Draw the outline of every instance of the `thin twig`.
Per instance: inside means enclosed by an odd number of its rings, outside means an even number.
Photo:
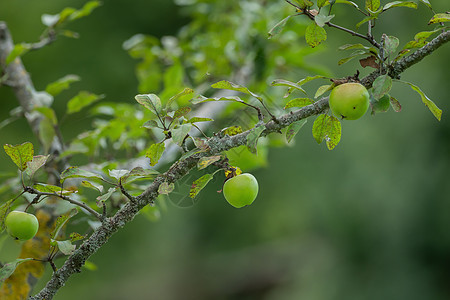
[[[62,199],[68,202],[78,206],[84,209],[90,213],[95,217],[100,220],[102,220],[102,215],[97,212],[86,204],[70,198],[61,194],[55,193],[45,192],[41,192],[31,187],[28,186],[24,188],[24,191],[33,194],[40,196],[54,196]]]
[[[327,22],[326,25],[330,27],[335,28],[342,31],[349,33],[354,36],[356,36],[366,40],[374,46],[379,49],[381,48],[381,45],[371,36],[366,36],[362,34],[358,33],[354,31],[338,25],[334,24],[330,22]]]

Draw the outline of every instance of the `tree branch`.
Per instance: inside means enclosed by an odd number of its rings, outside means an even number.
[[[36,91],[33,83],[20,58],[18,58],[6,65],[6,60],[8,56],[14,48],[14,43],[6,22],[0,22],[0,67],[4,70],[7,81],[12,83],[11,86],[24,112],[25,117],[36,137],[39,137],[39,126],[43,116],[35,111],[35,108],[48,105],[53,100],[49,94]],[[63,148],[63,144],[61,140],[57,138],[53,140],[51,147],[50,153],[61,153]],[[48,38],[45,38],[40,42],[33,44],[33,49],[39,49],[55,40],[51,34]]]
[[[81,268],[87,259],[106,243],[113,234],[132,220],[141,209],[153,201],[158,195],[158,188],[164,182],[173,183],[185,176],[189,171],[195,167],[200,158],[219,154],[224,151],[246,144],[248,135],[250,130],[237,135],[221,137],[214,136],[207,141],[210,151],[206,152],[198,153],[183,160],[177,161],[170,167],[168,171],[156,177],[152,183],[142,194],[135,198],[135,202],[128,202],[112,217],[105,219],[100,227],[71,255],[67,259],[61,268],[54,273],[46,285],[39,293],[28,299],[32,300],[51,300],[56,293],[74,273],[81,272]],[[328,98],[324,98],[314,103],[302,108],[294,112],[286,114],[278,118],[278,122],[270,121],[266,123],[262,136],[277,132],[295,122],[311,116],[323,113],[328,107]],[[449,31],[441,34],[425,46],[421,48],[411,55],[401,60],[394,65],[395,70],[390,71],[397,76],[402,72],[428,55],[448,41],[450,37]],[[373,82],[380,74],[379,72],[374,72],[360,81],[369,89]]]
[[[30,193],[30,194],[34,194],[40,197],[41,196],[48,196],[57,197],[66,201],[70,203],[78,206],[87,211],[99,220],[102,220],[102,215],[97,212],[93,209],[84,203],[70,198],[64,195],[58,193],[42,192],[39,191],[31,187],[27,186],[28,187],[25,187],[24,191]]]
[[[447,30],[436,37],[432,40],[426,45],[422,47],[417,50],[412,54],[401,59],[388,68],[388,74],[391,78],[400,79],[400,74],[413,65],[417,63],[446,43],[450,41],[450,30]],[[369,89],[372,85],[373,81],[381,74],[378,70],[373,72],[360,81],[361,83]]]
[[[4,22],[0,22],[0,64],[4,71],[8,79],[8,81],[13,83],[12,86],[14,92],[20,104],[24,111],[27,120],[34,133],[38,136],[39,128],[39,124],[41,119],[41,115],[32,112],[35,107],[39,106],[39,101],[35,98],[36,92],[35,88],[29,76],[24,67],[20,58],[17,58],[6,66],[6,59],[13,49],[14,45],[12,38],[6,23]]]

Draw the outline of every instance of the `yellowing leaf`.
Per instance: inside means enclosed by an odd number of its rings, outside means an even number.
[[[23,171],[27,168],[27,162],[31,162],[33,160],[34,150],[33,144],[29,142],[25,142],[25,143],[18,145],[13,146],[8,144],[4,145],[4,149],[5,151],[8,155],[19,168],[22,172]]]
[[[203,169],[207,167],[213,163],[221,159],[221,156],[219,155],[215,156],[205,157],[200,158],[197,164],[197,166],[199,170]]]
[[[194,181],[191,187],[189,195],[190,198],[195,198],[198,194],[209,182],[209,181],[213,179],[213,175],[211,174],[206,174]]]
[[[437,13],[439,14],[435,14],[430,20],[428,24],[432,24],[444,22],[449,22],[450,20],[450,14],[446,13]]]
[[[319,26],[315,23],[311,23],[306,29],[305,35],[306,41],[310,46],[314,48],[327,39],[327,34],[324,28],[323,28]]]
[[[303,107],[308,105],[314,103],[311,99],[307,98],[297,98],[291,100],[285,105],[285,109],[295,107]]]
[[[161,143],[153,144],[150,147],[147,151],[146,154],[146,158],[147,156],[150,160],[150,165],[153,166],[157,164],[163,153],[165,149],[165,145],[162,141]]]

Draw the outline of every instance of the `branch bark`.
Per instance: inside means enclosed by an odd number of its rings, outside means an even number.
[[[47,105],[53,101],[52,96],[47,93],[36,91],[33,83],[20,58],[18,58],[6,65],[6,60],[8,56],[14,48],[14,43],[6,22],[0,22],[0,65],[7,77],[8,82],[12,82],[11,86],[24,112],[25,117],[36,137],[39,137],[40,123],[43,118],[42,115],[35,111],[35,108]],[[61,153],[63,148],[62,140],[55,138],[52,143],[50,153]],[[50,43],[53,39],[49,39],[37,44],[36,49],[40,48]]]
[[[67,259],[61,268],[54,273],[44,288],[38,294],[28,299],[33,300],[51,299],[73,274],[81,272],[81,268],[88,258],[102,247],[114,233],[131,221],[142,208],[151,203],[158,195],[158,188],[164,182],[173,183],[188,174],[190,170],[194,168],[201,157],[216,155],[226,150],[245,144],[250,130],[236,136],[212,137],[207,141],[210,151],[196,154],[186,159],[175,162],[168,171],[158,176],[146,190],[132,202],[127,202],[114,216],[104,219],[101,226],[71,255]],[[323,113],[328,107],[328,98],[323,98],[315,103],[278,118],[278,122],[270,121],[264,124],[265,128],[263,136],[279,131],[292,123],[311,116]],[[449,40],[450,32],[446,31],[421,48],[411,55],[397,62],[390,71],[390,76],[397,77],[408,68],[430,54]],[[33,86],[21,63],[17,62],[8,69],[15,77],[21,86],[18,90],[18,99],[20,95],[25,107],[29,107],[30,94],[22,95],[28,87]],[[375,72],[362,79],[362,83],[369,88],[380,73]],[[4,47],[3,43],[9,39],[5,34],[5,29],[0,27],[0,48]]]

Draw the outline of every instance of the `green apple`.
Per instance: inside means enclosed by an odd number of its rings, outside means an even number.
[[[39,223],[37,219],[34,215],[25,212],[17,211],[11,211],[7,216],[5,220],[6,227],[9,234],[16,239],[21,240],[28,240],[34,237],[37,232],[39,227]]]
[[[369,107],[369,94],[366,88],[362,85],[358,83],[346,83],[337,86],[331,91],[329,99],[329,105],[333,113],[338,117],[349,120],[355,120],[360,118],[365,114]]]
[[[244,173],[231,178],[226,181],[223,187],[223,192],[224,196],[228,203],[237,208],[240,208],[251,204],[256,199],[258,192],[258,183],[255,177],[251,174],[247,173]]]

